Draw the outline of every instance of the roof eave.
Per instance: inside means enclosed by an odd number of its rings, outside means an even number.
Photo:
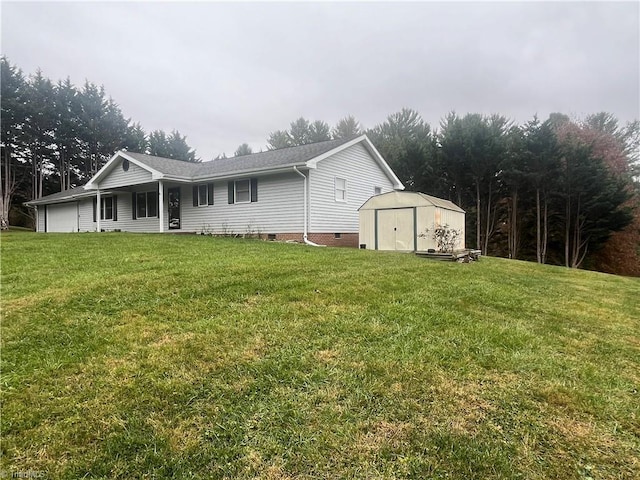
[[[92,190],[91,191],[83,192],[51,200],[47,200],[46,197],[39,199],[31,200],[22,204],[29,207],[41,205],[49,205],[54,204],[67,203],[73,201],[80,200],[84,198],[91,198],[96,196],[96,191]],[[104,195],[108,195],[114,193],[113,191],[107,191],[103,192],[100,192]]]

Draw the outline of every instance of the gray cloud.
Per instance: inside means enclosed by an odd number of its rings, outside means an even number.
[[[68,76],[79,86],[87,79],[103,85],[127,115],[148,129],[179,130],[206,160],[221,152],[232,153],[239,144],[247,141],[256,149],[265,146],[268,132],[288,127],[289,122],[300,116],[333,122],[352,113],[368,128],[384,120],[386,116],[405,106],[417,109],[433,127],[448,111],[502,113],[519,122],[558,111],[579,116],[604,110],[614,113],[623,122],[640,117],[640,50],[639,3],[237,3],[2,3],[2,53],[29,74],[39,68],[54,81]]]

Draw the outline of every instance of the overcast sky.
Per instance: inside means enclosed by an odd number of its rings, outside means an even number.
[[[1,2],[2,53],[29,75],[39,68],[54,81],[68,77],[80,87],[86,80],[102,85],[126,115],[146,129],[179,130],[204,161],[226,151],[228,156],[244,141],[257,150],[265,147],[269,132],[287,128],[296,117],[324,120],[332,125],[350,113],[366,127],[372,127],[403,107],[415,108],[434,128],[447,112],[502,113],[521,124],[537,113],[542,118],[556,111],[579,117],[605,110],[616,115],[623,123],[640,117],[640,11],[638,2],[612,3],[575,2],[561,3],[472,2],[370,3],[246,3],[186,2],[15,3]]]

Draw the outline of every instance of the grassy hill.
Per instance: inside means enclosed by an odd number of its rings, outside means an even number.
[[[116,234],[40,234],[15,232],[2,234],[2,470],[9,472],[39,471],[51,478],[561,478],[640,478],[640,280],[492,258],[471,264],[436,263],[412,255],[192,236]]]

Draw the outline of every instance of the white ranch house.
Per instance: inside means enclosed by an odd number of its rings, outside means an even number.
[[[140,232],[205,232],[217,234],[259,233],[272,239],[295,240],[334,245],[358,246],[359,207],[373,195],[404,189],[403,185],[367,137],[363,135],[355,138],[335,140],[201,163],[191,163],[120,150],[83,186],[27,202],[37,210],[37,232],[121,231]]]

